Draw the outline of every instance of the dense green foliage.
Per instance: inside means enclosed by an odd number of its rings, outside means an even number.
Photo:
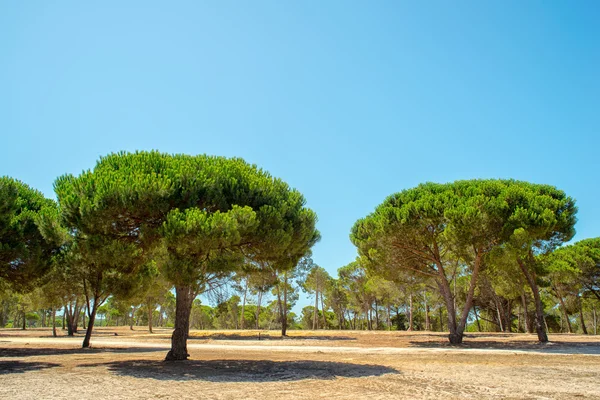
[[[130,270],[155,257],[166,280],[175,285],[181,326],[176,326],[172,347],[181,347],[187,337],[187,327],[193,299],[206,288],[207,282],[215,275],[222,277],[248,262],[283,265],[290,269],[303,256],[318,239],[319,235],[315,228],[316,216],[311,210],[304,207],[305,200],[300,193],[289,188],[287,184],[243,160],[206,156],[169,155],[156,152],[114,153],[101,159],[93,170],[84,172],[79,177],[63,176],[56,181],[56,190],[65,224],[82,238],[101,238],[100,254],[112,256],[112,260],[121,260],[101,247],[124,249],[128,246],[135,246],[131,253],[141,252],[140,261],[132,263]],[[187,357],[184,347],[174,356],[178,359]]]
[[[360,254],[369,260],[368,264],[391,279],[401,270],[407,270],[433,279],[446,303],[451,343],[460,343],[472,305],[478,276],[492,250],[505,247],[513,251],[529,281],[538,303],[533,274],[534,262],[529,254],[549,251],[573,236],[576,210],[573,200],[554,187],[509,180],[473,180],[442,184],[426,183],[390,196],[370,215],[356,222],[352,230],[351,239],[358,248]],[[460,318],[456,319],[455,303],[450,288],[450,282],[459,270],[470,277],[469,291]]]
[[[16,289],[22,291],[31,290],[42,276],[50,269],[52,258],[58,249],[57,243],[51,238],[45,238],[39,227],[39,221],[43,218],[52,218],[56,216],[56,204],[51,200],[47,199],[39,192],[19,181],[6,177],[0,177],[0,279],[11,285]]]

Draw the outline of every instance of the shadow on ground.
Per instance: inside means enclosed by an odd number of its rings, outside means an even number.
[[[423,342],[411,341],[410,345],[415,347],[430,348],[466,349],[497,350],[508,350],[532,352],[539,352],[555,354],[579,354],[600,355],[600,343],[596,342],[579,342],[575,343],[569,342],[552,341],[544,344],[538,342],[513,340],[509,342],[479,340],[472,341],[465,337],[465,341],[459,345],[453,345],[447,341],[437,341]]]
[[[308,379],[315,379],[330,380],[339,377],[365,377],[380,376],[386,374],[399,374],[397,370],[389,367],[377,365],[365,365],[337,362],[315,361],[281,361],[259,360],[192,360],[172,362],[145,360],[126,361],[81,365],[81,367],[106,367],[111,372],[117,375],[151,379],[179,381],[198,380],[217,382],[256,382],[289,381]]]
[[[41,362],[34,362],[12,361],[2,361],[0,364],[0,375],[7,374],[22,373],[56,367],[60,366],[60,364]]]
[[[42,356],[60,355],[83,354],[114,353],[133,353],[156,352],[163,352],[168,350],[168,347],[161,348],[155,347],[137,347],[115,348],[97,348],[93,347],[84,349],[82,348],[47,348],[25,347],[12,347],[8,348],[0,348],[0,358],[5,357],[19,357]]]
[[[268,334],[245,335],[233,333],[200,333],[202,334],[195,333],[187,339],[190,340],[246,340],[250,341],[257,340],[273,341],[304,340],[341,341],[354,341],[358,339],[346,336],[306,335],[308,336],[289,336],[283,337],[278,335],[276,336],[271,336]]]

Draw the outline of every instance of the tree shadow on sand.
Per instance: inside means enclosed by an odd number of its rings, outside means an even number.
[[[141,347],[105,348],[98,348],[94,347],[88,348],[54,348],[20,347],[12,347],[8,348],[0,348],[0,358],[7,357],[19,357],[42,356],[62,355],[83,354],[114,353],[135,353],[165,351],[169,349],[168,347],[158,348],[160,347]]]
[[[126,361],[81,365],[81,367],[105,367],[115,375],[143,378],[178,381],[199,380],[215,382],[256,382],[289,381],[312,379],[332,380],[338,377],[363,377],[380,376],[386,374],[399,374],[397,370],[389,367],[378,365],[364,365],[338,362],[316,361],[281,361],[259,360],[193,360],[174,362],[143,360]]]
[[[22,373],[50,368],[57,367],[61,365],[59,364],[43,362],[34,362],[12,361],[2,361],[0,364],[0,375],[7,374]]]

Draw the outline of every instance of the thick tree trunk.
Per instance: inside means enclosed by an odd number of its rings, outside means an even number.
[[[538,339],[542,344],[548,342],[548,338],[545,327],[544,313],[538,286],[535,280],[535,275],[529,272],[523,261],[517,257],[517,262],[528,283],[531,290],[534,298],[534,302],[536,309],[535,327]]]
[[[171,341],[171,348],[166,357],[166,361],[185,360],[189,357],[187,350],[187,340],[189,333],[189,321],[194,295],[193,287],[187,286],[176,286],[176,306],[175,327]]]
[[[82,348],[88,348],[90,345],[90,341],[92,332],[94,325],[97,309],[99,305],[98,303],[97,305],[97,299],[94,299],[94,305],[92,306],[92,310],[88,323],[84,340],[82,346]]]

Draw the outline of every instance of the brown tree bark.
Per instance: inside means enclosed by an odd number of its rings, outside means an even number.
[[[248,288],[248,278],[246,278],[245,281],[245,286],[243,298],[241,313],[240,318],[240,329],[244,330],[245,326],[245,316],[244,318],[246,300]]]
[[[57,337],[56,324],[56,310],[53,306],[52,311],[52,327],[53,337]]]
[[[526,332],[531,333],[533,333],[533,330],[529,316],[527,298],[525,293],[524,291],[521,295],[522,302],[523,308],[523,315],[525,323],[526,331]]]
[[[410,294],[409,297],[409,324],[408,331],[413,331],[413,320],[414,322],[413,315],[413,301],[412,294]]]
[[[153,311],[149,304],[147,305],[148,313],[148,327],[149,333],[153,334]]]
[[[517,257],[517,262],[528,283],[531,290],[534,298],[534,302],[536,309],[535,327],[538,339],[542,344],[548,342],[548,338],[545,326],[544,313],[538,286],[535,280],[535,274],[533,271],[529,272],[523,260],[519,257]]]
[[[95,298],[94,302],[88,323],[84,340],[82,346],[82,348],[87,348],[90,346],[90,342],[92,331],[94,326],[96,313],[98,308],[99,304],[96,304],[96,300]]]
[[[572,332],[572,326],[570,322],[569,316],[567,312],[567,308],[564,302],[564,300],[561,293],[560,292],[557,287],[553,287],[553,288],[558,299],[565,318],[566,323],[568,332],[570,335]]]
[[[321,303],[323,318],[323,329],[327,329],[326,313],[324,305],[323,292],[321,292]]]
[[[582,301],[580,296],[578,296],[579,304],[579,312],[580,320],[582,328],[583,333],[586,335],[588,334],[587,328],[585,324],[583,313],[583,306]]]
[[[189,356],[187,349],[187,339],[189,335],[189,322],[193,300],[196,295],[191,286],[176,286],[176,305],[175,328],[172,335],[171,342],[171,349],[168,353],[165,359],[166,361],[187,360]]]

